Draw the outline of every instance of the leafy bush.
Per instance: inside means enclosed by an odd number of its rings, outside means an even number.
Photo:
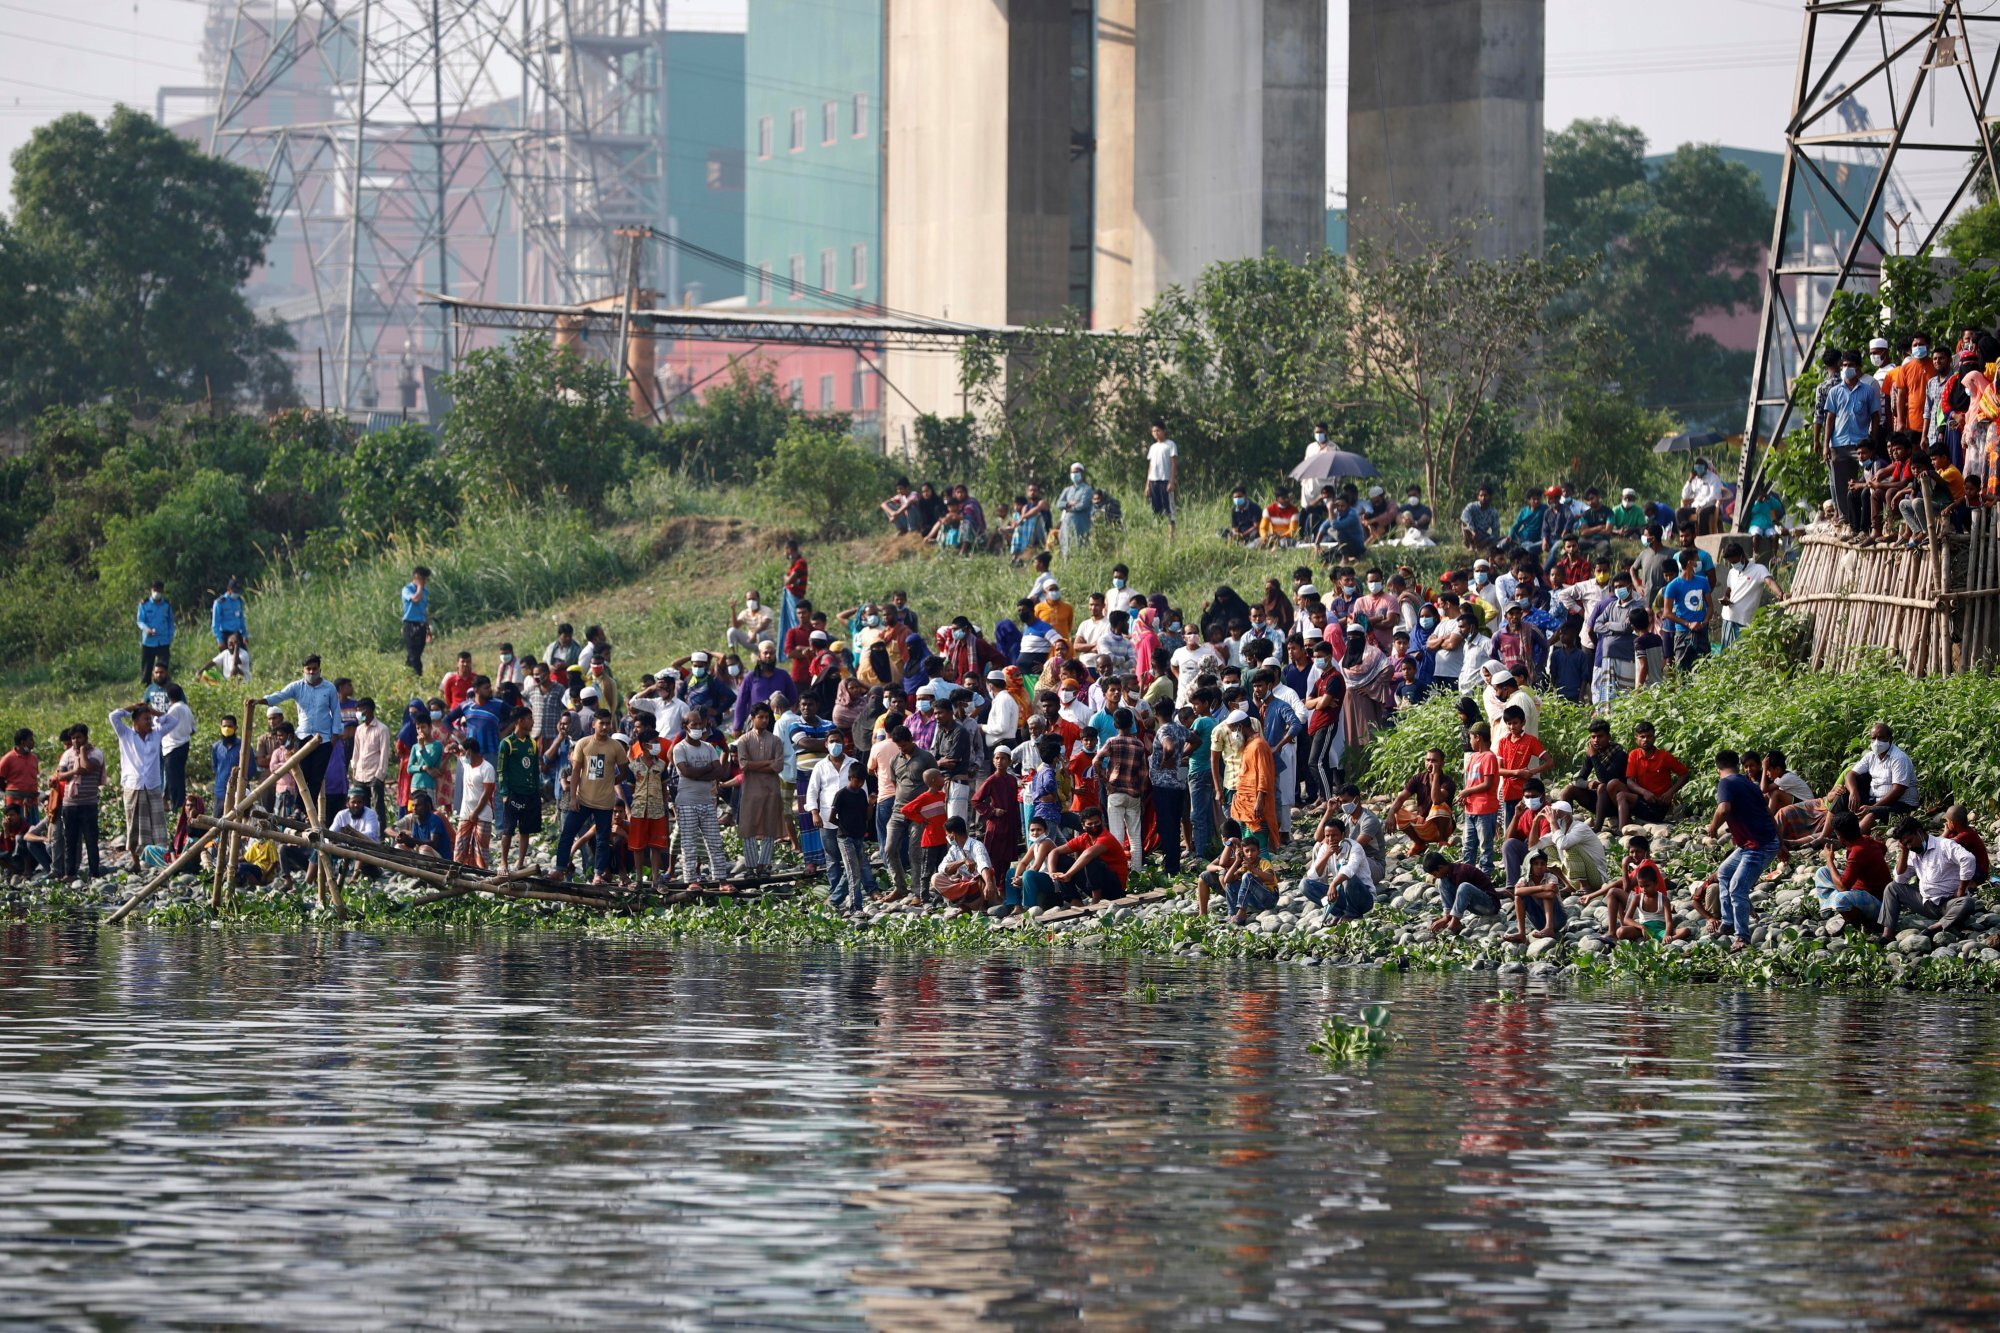
[[[789,427],[806,414],[779,391],[771,364],[757,360],[732,366],[726,381],[703,390],[698,399],[684,401],[673,422],[655,435],[648,447],[658,463],[709,484],[739,484],[752,482]],[[844,432],[846,418],[826,418],[840,421]]]
[[[779,440],[773,457],[760,470],[764,486],[781,504],[797,513],[810,532],[822,537],[850,536],[867,531],[877,518],[876,505],[887,484],[888,462],[850,436],[802,418],[793,420]]]
[[[197,603],[208,589],[221,587],[228,577],[258,563],[258,549],[269,537],[252,526],[248,497],[239,481],[207,467],[193,473],[146,511],[135,516],[114,515],[105,524],[104,541],[94,557],[100,583],[109,588],[129,590],[133,601],[154,578],[165,580],[169,598],[184,609]]]
[[[444,384],[453,401],[444,429],[444,460],[466,501],[479,505],[520,502],[539,503],[545,496],[564,495],[577,504],[592,508],[629,475],[634,453],[646,433],[630,416],[629,399],[617,368],[538,338],[521,338],[503,348],[475,350]]]

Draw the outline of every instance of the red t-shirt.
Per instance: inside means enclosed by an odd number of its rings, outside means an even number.
[[[1524,769],[1547,750],[1536,736],[1524,733],[1519,738],[1506,733],[1495,740],[1493,752],[1498,759],[1500,767],[1511,769]],[[1520,800],[1523,791],[1524,777],[1501,777],[1499,793],[1503,800]]]
[[[1063,851],[1072,854],[1079,854],[1094,844],[1104,848],[1096,859],[1112,870],[1121,888],[1126,885],[1129,866],[1129,858],[1125,847],[1107,831],[1103,831],[1094,840],[1086,834],[1079,834],[1063,845]]]
[[[925,847],[943,846],[948,840],[944,827],[949,805],[946,793],[925,790],[903,805],[900,812],[905,818],[922,826],[920,846]]]
[[[1484,779],[1496,778],[1500,764],[1497,754],[1490,750],[1485,752],[1469,751],[1464,755],[1464,786],[1468,788]],[[1464,812],[1469,815],[1494,815],[1500,812],[1500,798],[1495,790],[1490,787],[1482,792],[1466,792],[1463,798]]]
[[[441,683],[440,693],[447,711],[456,708],[468,697],[476,675],[462,675],[456,671],[446,675]]]
[[[0,790],[28,792],[37,792],[39,783],[39,762],[36,755],[9,748],[0,759]]]
[[[1096,762],[1099,754],[1078,749],[1069,759],[1067,765],[1072,781],[1072,796],[1070,808],[1074,813],[1091,808],[1102,808],[1098,792]]]
[[[785,585],[795,598],[802,598],[806,595],[808,582],[808,563],[803,557],[790,564],[785,580]]]
[[[787,632],[783,647],[790,669],[790,673],[796,685],[803,687],[811,682],[811,626],[806,624],[796,625]],[[804,649],[803,657],[797,654]]]
[[[1647,790],[1638,793],[1643,799],[1656,800],[1663,799],[1653,793],[1664,793],[1676,779],[1688,775],[1687,767],[1667,750],[1656,747],[1650,756],[1638,748],[1631,749],[1627,757],[1627,778],[1638,783]]]
[[[1988,849],[1982,837],[1973,829],[1969,827],[1956,833],[1948,834],[1949,839],[1956,842],[1973,856],[1976,864],[1976,878],[1983,883],[1990,873],[1990,859]],[[0,771],[4,771],[4,762],[0,762]]]

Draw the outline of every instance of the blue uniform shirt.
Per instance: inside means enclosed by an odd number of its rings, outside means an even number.
[[[265,697],[265,704],[274,705],[289,700],[296,702],[298,712],[298,730],[301,736],[316,735],[329,743],[341,734],[340,706],[337,691],[331,682],[322,677],[317,685],[308,685],[303,678],[293,682],[280,691]]]
[[[1882,395],[1874,377],[1862,374],[1853,385],[1837,383],[1827,393],[1826,412],[1832,419],[1830,441],[1833,448],[1853,448],[1870,436],[1873,418],[1884,410]]]
[[[171,646],[175,629],[171,604],[163,597],[155,601],[150,595],[139,602],[136,614],[136,624],[142,632],[142,645],[150,647]]]
[[[428,620],[427,604],[428,598],[428,585],[420,589],[413,580],[403,588],[401,596],[403,608],[402,619],[407,622],[421,623]]]

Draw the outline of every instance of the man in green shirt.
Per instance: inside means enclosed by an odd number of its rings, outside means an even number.
[[[501,843],[501,870],[508,870],[510,849],[517,835],[519,842],[519,868],[527,865],[531,837],[542,830],[542,804],[538,742],[533,736],[534,712],[523,705],[511,713],[511,728],[500,742],[496,759]]]
[[[1621,502],[1610,510],[1610,523],[1616,537],[1637,540],[1647,521],[1644,506],[1640,504],[1635,489],[1623,488]]]

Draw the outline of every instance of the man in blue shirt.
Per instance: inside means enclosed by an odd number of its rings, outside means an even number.
[[[490,676],[478,675],[473,682],[472,695],[447,714],[447,721],[463,723],[466,734],[476,741],[482,755],[497,755],[503,727],[507,722],[511,711],[508,706],[495,698]]]
[[[211,612],[211,630],[218,648],[225,644],[227,633],[236,632],[244,645],[248,645],[247,624],[239,577],[232,576],[227,580],[226,590],[213,601]]]
[[[1701,574],[1696,551],[1683,551],[1679,558],[1681,573],[1666,585],[1661,594],[1669,649],[1679,670],[1688,671],[1709,656],[1709,638],[1707,628],[1711,612],[1711,583]]]
[[[401,592],[402,614],[401,630],[408,669],[419,676],[423,675],[423,654],[429,638],[428,595],[427,588],[430,572],[426,566],[415,566],[412,572],[412,579]]]
[[[1860,475],[1855,451],[1860,443],[1872,437],[1886,410],[1876,379],[1861,372],[1859,353],[1848,351],[1842,353],[1838,382],[1827,391],[1820,425],[1829,458],[1831,495],[1848,528],[1859,532],[1867,529],[1866,498],[1853,491],[1850,484]]]
[[[1332,511],[1314,535],[1316,545],[1323,551],[1332,551],[1342,555],[1357,558],[1365,556],[1367,535],[1363,520],[1343,494],[1334,498]]]
[[[449,824],[434,812],[434,802],[429,792],[413,792],[410,798],[410,814],[396,825],[393,843],[400,848],[434,854],[445,861],[453,858],[453,840]]]
[[[1751,888],[1779,850],[1778,830],[1758,784],[1740,773],[1738,755],[1732,750],[1720,750],[1714,759],[1718,775],[1716,794],[1717,807],[1707,830],[1712,839],[1726,823],[1735,849],[1715,871],[1719,911],[1725,931],[1735,936],[1730,948],[1737,952],[1747,947],[1751,931]]]
[[[142,686],[153,678],[155,663],[170,670],[170,651],[175,629],[172,609],[166,597],[163,582],[154,580],[148,596],[137,605],[136,623],[141,633],[142,648],[140,678]]]
[[[331,819],[323,806],[325,779],[335,743],[342,735],[340,700],[335,686],[321,676],[321,658],[314,653],[302,659],[302,677],[272,695],[247,700],[253,704],[277,705],[289,699],[297,708],[296,730],[302,741],[306,736],[318,736],[321,742],[301,762],[297,771],[303,787],[314,801],[321,802],[322,819]]]

